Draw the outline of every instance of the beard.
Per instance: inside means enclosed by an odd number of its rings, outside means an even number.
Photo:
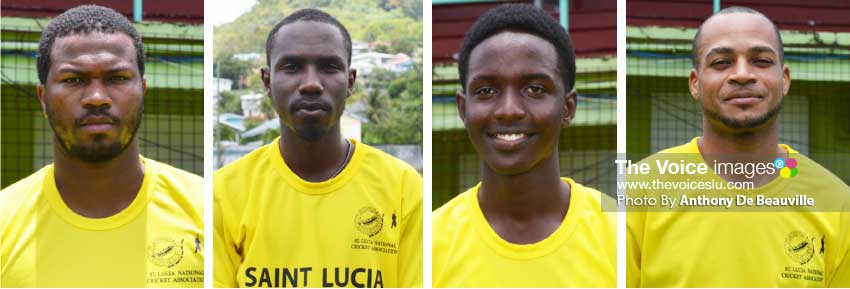
[[[780,101],[777,105],[771,108],[764,114],[757,117],[740,120],[724,116],[717,112],[706,109],[703,109],[706,116],[710,119],[719,121],[729,128],[738,129],[751,129],[759,127],[767,123],[777,116],[781,110],[784,101]]]
[[[320,120],[315,118],[308,118],[303,120],[304,122],[296,128],[297,135],[305,141],[310,142],[315,142],[321,139],[325,135],[326,131],[322,126]]]
[[[74,128],[78,127],[81,120],[86,116],[95,115],[106,116],[112,118],[119,127],[126,123],[126,127],[131,129],[130,133],[127,138],[121,132],[115,140],[109,141],[103,140],[106,136],[100,135],[94,137],[94,142],[89,144],[81,144],[63,136],[57,130],[54,112],[48,106],[48,121],[54,133],[55,140],[59,142],[60,146],[65,153],[73,158],[78,159],[87,163],[102,163],[113,159],[126,150],[132,142],[140,126],[142,113],[144,108],[143,103],[134,115],[133,115],[124,122],[108,113],[104,110],[91,110],[85,115],[75,120]]]

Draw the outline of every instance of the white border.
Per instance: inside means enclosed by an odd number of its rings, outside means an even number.
[[[214,61],[213,50],[213,25],[209,22],[205,21],[203,26],[204,30],[204,90],[203,94],[204,98],[204,159],[203,163],[204,171],[203,175],[204,179],[203,218],[204,218],[204,270],[205,274],[204,283],[204,288],[213,288],[213,245],[214,241],[213,214],[213,196],[212,192],[213,188],[213,125],[215,121],[213,118],[213,65]],[[210,5],[205,5],[204,10],[204,15],[210,15],[211,11]]]
[[[617,105],[617,149],[616,151],[618,155],[626,153],[626,75],[627,63],[626,40],[626,0],[617,0]],[[626,213],[618,209],[617,216],[617,288],[626,288]]]
[[[422,20],[423,34],[423,120],[423,127],[423,212],[423,288],[432,288],[432,210],[432,182],[433,178],[432,163],[432,102],[433,98],[432,89],[432,72],[433,68],[432,55],[432,8],[433,6],[431,0],[422,0],[423,10]]]

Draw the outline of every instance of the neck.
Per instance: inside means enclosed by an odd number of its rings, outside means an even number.
[[[302,139],[293,131],[286,126],[282,124],[281,136],[279,144],[279,150],[286,164],[296,175],[305,180],[311,182],[320,182],[328,180],[334,177],[344,166],[351,154],[347,156],[348,152],[348,144],[347,140],[343,139],[338,126],[328,132],[315,141],[307,141]],[[354,147],[352,147],[352,156]]]
[[[76,213],[86,217],[95,218],[103,218],[111,216],[128,207],[139,193],[144,177],[144,168],[140,159],[136,140],[134,139],[126,149],[113,159],[100,163],[88,163],[71,156],[54,139],[54,178],[60,195],[65,203]]]
[[[788,157],[787,153],[778,144],[778,126],[775,118],[763,126],[748,130],[737,130],[729,129],[721,124],[714,124],[707,120],[703,121],[704,134],[698,143],[700,152],[706,162],[710,164],[715,162],[734,163],[739,162],[772,163],[776,157]],[[778,173],[773,175],[763,174],[757,174],[748,179],[744,174],[729,174],[718,172],[719,176],[728,181],[742,181],[753,182],[756,187],[767,183],[777,177]]]
[[[501,175],[495,172],[482,162],[482,182],[477,196],[483,213],[490,224],[500,236],[510,242],[524,244],[537,242],[547,237],[559,227],[564,218],[569,207],[570,187],[560,179],[557,150],[535,167],[528,171],[517,175]]]

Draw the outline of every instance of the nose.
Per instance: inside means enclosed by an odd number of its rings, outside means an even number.
[[[512,121],[523,119],[526,115],[525,108],[522,96],[517,90],[516,92],[512,89],[507,89],[507,91],[500,99],[494,112],[494,116],[497,120]]]
[[[323,94],[323,88],[316,68],[312,66],[307,68],[300,84],[298,88],[299,93],[303,95],[312,95],[317,96]]]
[[[112,101],[105,87],[101,81],[97,80],[92,80],[89,84],[87,88],[85,89],[84,94],[81,100],[83,106],[88,108],[107,107],[111,107]]]
[[[745,58],[740,58],[736,63],[733,71],[729,78],[730,83],[742,85],[746,85],[755,82],[756,79],[754,74],[750,62]]]

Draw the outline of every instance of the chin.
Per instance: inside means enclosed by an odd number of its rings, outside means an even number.
[[[492,171],[499,175],[508,176],[517,175],[525,173],[531,170],[533,164],[525,162],[504,160],[486,161],[485,159],[485,165]]]
[[[76,158],[84,161],[88,163],[99,163],[108,161],[113,159],[123,152],[126,147],[118,142],[109,142],[109,143],[79,144],[71,145],[70,152],[71,155]]]

